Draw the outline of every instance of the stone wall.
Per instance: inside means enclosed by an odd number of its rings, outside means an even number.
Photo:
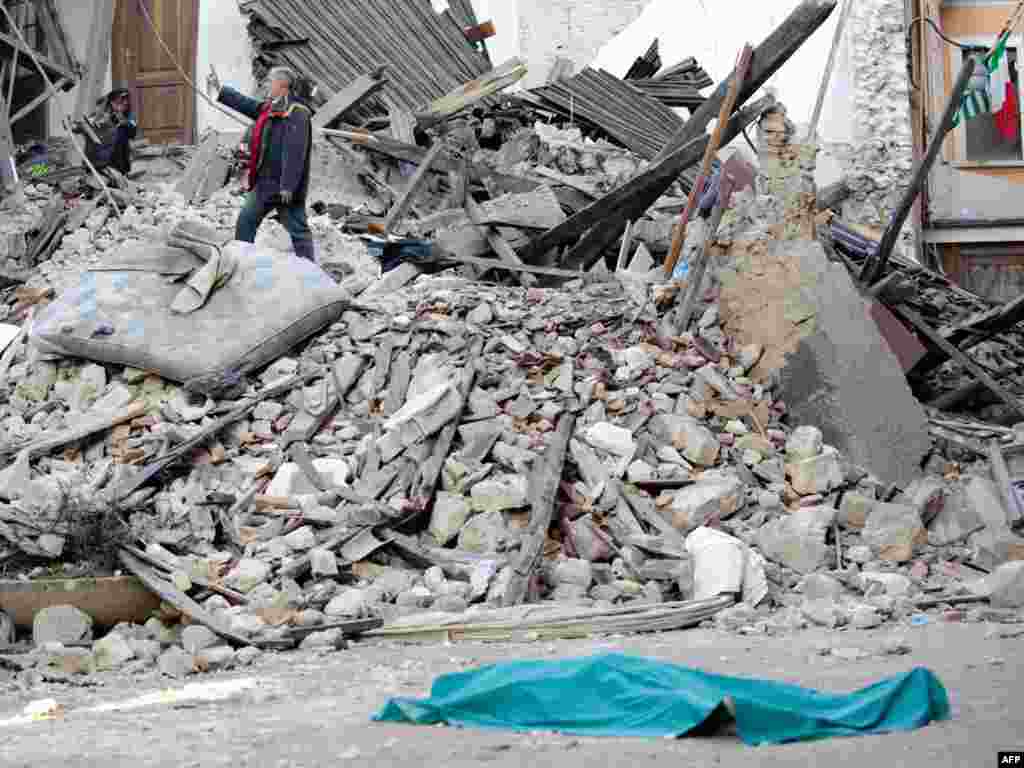
[[[518,0],[519,39],[521,55],[528,64],[529,72],[522,85],[528,88],[544,84],[556,58],[562,57],[572,61],[576,72],[592,63],[604,45],[637,19],[651,0],[618,0],[611,2],[604,0]]]
[[[909,105],[909,83],[907,75],[903,0],[860,0],[854,4],[844,39],[844,56],[848,65],[838,71],[832,91],[834,101],[847,101],[846,105],[833,103],[833,113],[848,115],[851,122],[848,140],[830,147],[840,158],[853,193],[844,206],[843,215],[851,221],[878,228],[884,228],[896,203],[907,188],[913,169],[913,152]],[[904,237],[908,255],[912,254],[913,222],[908,222]]]

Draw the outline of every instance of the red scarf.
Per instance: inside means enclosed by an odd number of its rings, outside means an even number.
[[[260,114],[255,123],[251,132],[248,171],[248,189],[251,190],[255,189],[258,168],[261,157],[262,141],[262,136],[265,125],[269,120],[272,114],[272,106],[269,102]]]

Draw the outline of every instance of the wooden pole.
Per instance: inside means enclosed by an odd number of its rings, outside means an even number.
[[[749,70],[753,49],[751,45],[746,44],[739,55],[727,96],[722,102],[714,130],[706,149],[701,170],[691,190],[686,207],[682,213],[674,233],[669,256],[665,264],[666,277],[671,278],[684,243],[689,219],[695,209],[705,181],[710,173],[713,160],[720,147],[725,126],[735,107],[740,90]]]
[[[817,126],[819,122],[824,100],[829,86],[847,22],[853,5],[853,0],[845,0],[841,11],[833,37],[832,46],[819,88],[815,105],[811,117],[807,134],[806,143],[811,143],[816,140]]]

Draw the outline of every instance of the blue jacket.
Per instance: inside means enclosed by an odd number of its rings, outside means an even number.
[[[308,191],[312,134],[311,113],[308,107],[294,99],[290,99],[281,111],[275,111],[264,127],[259,150],[255,187],[254,191],[262,202],[269,203],[283,191],[292,191],[294,202],[304,202]],[[271,106],[269,101],[262,102],[246,96],[231,88],[225,87],[220,90],[218,101],[255,121]]]

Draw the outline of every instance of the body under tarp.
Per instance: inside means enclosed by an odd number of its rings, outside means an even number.
[[[615,654],[554,661],[514,661],[446,675],[436,679],[428,699],[394,698],[373,719],[380,722],[400,722],[528,731],[546,730],[584,736],[677,737],[692,733],[714,716],[732,715],[740,738],[749,746],[916,729],[951,716],[948,698],[942,683],[929,671],[920,667],[848,694],[833,694],[772,681],[723,676],[651,659]]]

